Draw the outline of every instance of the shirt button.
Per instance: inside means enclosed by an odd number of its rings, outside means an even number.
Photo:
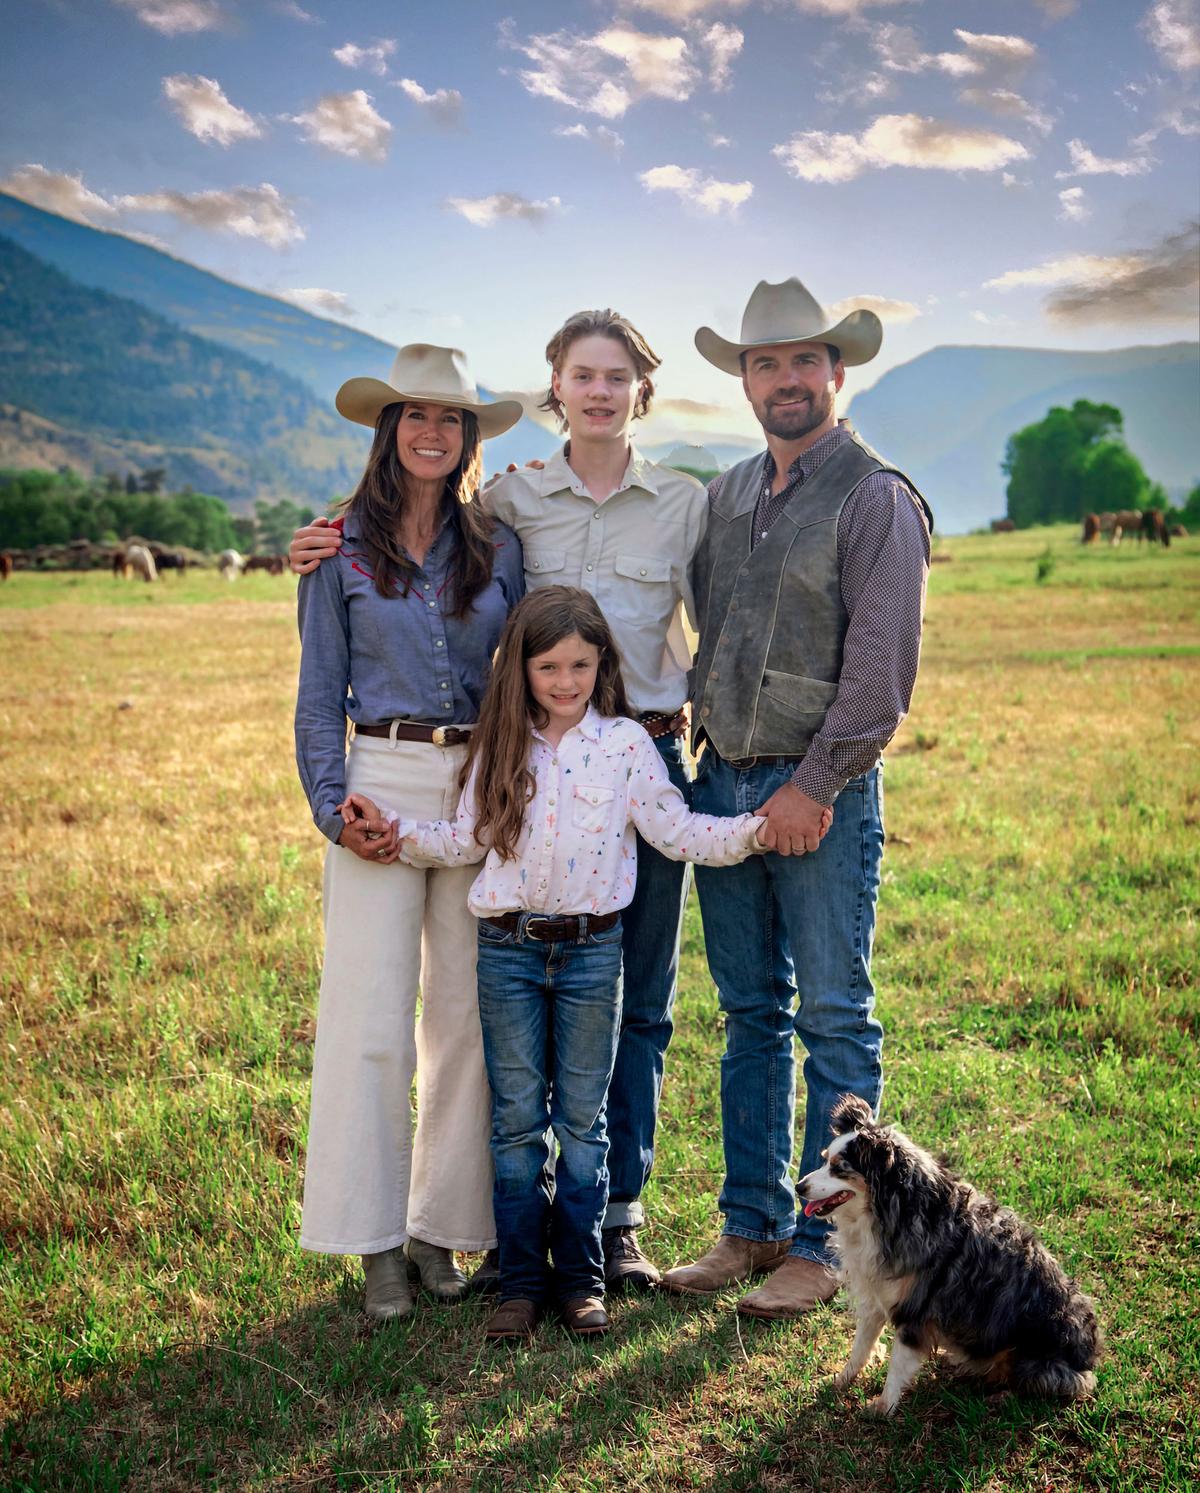
[[[711,707],[707,706],[702,707],[701,713],[702,717],[707,718],[711,713]]]
[[[593,516],[594,521],[601,519],[601,513],[598,511],[596,511]]]
[[[549,849],[552,848],[552,840],[548,838],[545,842],[545,848]]]
[[[552,797],[548,799],[548,803],[550,807],[554,807],[556,804],[556,799]]]
[[[430,583],[426,582],[424,585],[424,590],[428,591],[430,588]]]
[[[449,686],[447,682],[442,682],[439,687],[443,690],[448,690]]]
[[[430,609],[436,610],[436,605],[437,605],[435,601],[429,601],[428,605]]]
[[[540,562],[536,560],[532,562],[532,568],[536,570],[540,568]]]
[[[452,709],[451,701],[445,701],[441,704],[443,709]]]
[[[439,639],[435,641],[435,646],[439,648],[444,646],[443,640]]]
[[[709,675],[710,679],[715,680],[719,680],[719,673],[715,670],[711,670]]]
[[[592,564],[588,564],[585,569],[589,572],[593,571],[594,568]]]
[[[645,577],[647,573],[646,569],[642,568],[639,572],[640,576]]]

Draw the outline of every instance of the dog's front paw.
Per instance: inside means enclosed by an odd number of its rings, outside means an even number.
[[[846,1365],[834,1376],[832,1382],[835,1389],[841,1391],[848,1388],[858,1376],[856,1372],[851,1369],[850,1365]]]
[[[896,1406],[890,1403],[882,1393],[867,1400],[863,1406],[865,1413],[882,1418],[889,1417],[894,1413]]]

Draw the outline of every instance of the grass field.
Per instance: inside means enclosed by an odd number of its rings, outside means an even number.
[[[407,1322],[372,1334],[359,1315],[356,1267],[300,1254],[296,1242],[319,948],[319,839],[295,779],[289,734],[296,651],[292,580],[253,575],[230,587],[211,574],[124,587],[106,575],[17,575],[0,593],[0,1488],[29,1489],[861,1490],[1181,1490],[1199,1487],[1197,1266],[1198,914],[1200,907],[1200,543],[1082,552],[1070,530],[942,540],[931,580],[926,648],[913,713],[887,756],[888,844],[874,972],[888,1038],[885,1114],[1028,1217],[1096,1299],[1109,1344],[1096,1398],[1075,1408],[979,1394],[927,1370],[893,1422],[878,1424],[859,1413],[869,1384],[841,1398],[828,1387],[851,1336],[841,1303],[794,1324],[738,1323],[731,1294],[700,1308],[665,1298],[618,1302],[611,1337],[586,1347],[553,1326],[515,1353],[481,1343],[485,1307],[420,1308]],[[645,1243],[662,1264],[691,1257],[715,1238],[721,1158],[717,1096],[721,1022],[692,902]]]

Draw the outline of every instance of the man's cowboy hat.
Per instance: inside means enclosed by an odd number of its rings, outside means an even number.
[[[512,428],[522,418],[523,410],[519,402],[511,400],[482,403],[468,371],[465,356],[459,349],[418,343],[400,347],[393,364],[389,382],[369,377],[354,377],[343,383],[336,396],[336,408],[345,418],[373,428],[382,410],[388,405],[403,401],[433,403],[471,411],[478,420],[481,439],[498,435]]]
[[[828,315],[798,279],[794,277],[776,285],[761,280],[751,296],[743,316],[740,342],[730,342],[705,326],[695,333],[695,346],[705,359],[723,371],[738,376],[742,375],[741,355],[755,347],[804,342],[819,342],[836,345],[846,366],[868,363],[878,353],[882,339],[881,320],[870,310],[854,310],[833,326]]]

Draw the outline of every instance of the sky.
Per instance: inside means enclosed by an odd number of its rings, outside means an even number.
[[[397,344],[421,339],[464,347],[478,381],[499,392],[543,386],[545,341],[569,313],[609,305],[633,319],[661,357],[656,438],[754,430],[738,381],[702,361],[691,340],[701,324],[735,340],[754,284],[797,276],[838,317],[853,303],[875,308],[886,328],[881,356],[847,376],[848,394],[939,343],[1101,348],[1196,337],[1200,169],[1200,0],[575,0],[443,0],[437,5],[338,0],[31,0],[8,9],[0,68],[0,188],[63,215],[139,237],[242,285],[286,298]]]

